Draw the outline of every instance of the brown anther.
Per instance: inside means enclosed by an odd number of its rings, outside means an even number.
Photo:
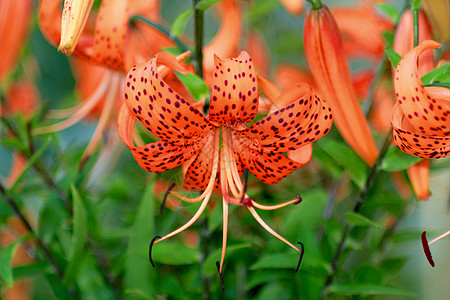
[[[153,267],[155,268],[155,265],[152,258],[152,248],[157,238],[158,239],[162,237],[160,236],[155,236],[151,241],[149,247],[149,259]]]
[[[162,217],[166,201],[170,192],[173,188],[175,185],[175,183],[172,183],[168,188],[165,193],[163,200],[161,204],[160,210],[160,214]]]
[[[435,265],[435,264],[432,258],[431,252],[429,248],[428,241],[426,237],[426,231],[424,231],[421,235],[421,239],[424,252],[427,259],[431,266],[434,267]]]
[[[251,199],[252,198],[247,198],[249,197],[242,199],[241,198],[240,204],[241,204],[247,207],[253,207],[253,205]]]
[[[300,195],[298,194],[296,194],[296,198],[299,199],[294,203],[292,204],[296,205],[302,202],[302,199]]]
[[[295,271],[294,270],[295,274],[299,269],[300,265],[301,264],[304,253],[304,247],[303,243],[299,242],[297,243],[300,244],[301,248],[301,251],[297,267]]]

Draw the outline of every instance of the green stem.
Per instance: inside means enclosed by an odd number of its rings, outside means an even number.
[[[393,133],[391,129],[385,138],[384,144],[376,161],[374,165],[370,170],[369,174],[363,189],[360,193],[353,210],[355,213],[359,212],[362,206],[368,195],[370,190],[373,185],[374,180],[379,171],[379,167],[385,156],[392,140]],[[333,282],[338,270],[339,259],[344,249],[345,242],[350,232],[351,226],[347,223],[344,228],[344,231],[331,264],[331,271],[326,280],[321,294],[320,299],[324,299],[328,288]]]
[[[419,28],[418,11],[420,4],[421,0],[413,0],[413,18],[414,36],[414,47],[417,47],[419,42]]]
[[[322,2],[320,1],[322,0],[306,0],[311,3],[313,11],[314,10],[318,10],[322,8],[323,6]]]
[[[158,23],[153,22],[147,19],[140,15],[134,15],[130,17],[129,23],[132,24],[136,21],[140,21],[145,23],[153,27],[158,30],[165,35],[176,44],[179,49],[183,52],[189,51],[189,49],[187,45],[178,37],[173,35],[169,29]]]
[[[193,0],[194,18],[194,32],[195,46],[196,68],[196,73],[199,77],[203,78],[203,24],[204,26],[203,10],[199,9],[197,4],[201,2],[201,0]]]

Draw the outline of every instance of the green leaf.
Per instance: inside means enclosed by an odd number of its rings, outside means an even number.
[[[383,170],[388,172],[404,170],[422,160],[422,158],[410,155],[401,151],[397,146],[393,146],[389,148],[387,153],[381,164],[380,168]]]
[[[408,258],[402,257],[396,257],[394,258],[388,258],[382,261],[380,265],[380,268],[383,273],[384,274],[391,275],[395,275],[399,272],[400,272],[404,265],[408,262]]]
[[[381,284],[381,283],[383,279],[383,274],[379,269],[369,265],[364,265],[359,267],[358,267],[354,274],[353,273],[354,281],[356,282],[364,284]]]
[[[313,155],[317,160],[324,171],[334,178],[339,178],[342,174],[343,170],[341,166],[337,164],[335,160],[325,152],[322,148],[317,146],[318,145],[314,145],[313,151]]]
[[[417,298],[416,294],[404,289],[399,288],[386,285],[368,284],[333,284],[329,289],[329,294],[348,295],[360,295],[364,296],[375,295],[389,295],[404,296],[413,298]]]
[[[276,254],[272,254],[266,255],[262,257],[255,263],[249,268],[253,270],[268,269],[295,269],[297,265],[299,257],[299,253],[278,253]]]
[[[73,281],[77,273],[78,266],[81,258],[84,253],[88,233],[87,222],[87,216],[85,208],[82,200],[77,190],[73,184],[71,184],[71,190],[73,202],[73,231],[71,247],[68,259],[68,263],[65,270],[64,277],[64,281],[68,283]]]
[[[328,139],[322,139],[317,142],[323,149],[327,154],[334,158],[337,163],[343,167],[349,174],[352,180],[358,187],[362,188],[367,180],[368,172],[368,167],[360,157],[351,149],[345,145],[336,141]]]
[[[165,242],[158,243],[153,246],[152,253],[152,257],[155,262],[164,264],[169,265],[186,265],[198,263],[200,260],[201,254],[199,250],[188,247],[184,245],[173,242],[163,241]]]
[[[397,7],[389,3],[383,3],[379,2],[381,3],[376,3],[375,6],[377,8],[382,12],[388,16],[390,20],[394,23],[398,20],[400,16],[400,12]]]
[[[422,84],[425,85],[433,84],[435,82],[443,83],[447,83],[450,82],[450,62],[447,62],[441,66],[435,69],[434,69],[421,77]]]
[[[124,285],[126,289],[131,291],[135,294],[145,294],[150,295],[154,294],[154,284],[150,284],[154,281],[154,271],[148,259],[148,252],[149,242],[154,234],[154,188],[155,176],[153,176],[149,184],[147,185],[136,213],[133,225],[131,228],[125,264],[125,270]]]
[[[18,266],[13,268],[13,275],[15,279],[27,278],[42,275],[49,272],[51,270],[51,266],[48,263],[44,262],[40,262],[36,263],[33,263],[29,265]]]
[[[346,212],[345,215],[347,220],[350,225],[355,226],[372,226],[377,228],[380,229],[383,227],[377,223],[358,213],[354,212]]]
[[[217,272],[216,261],[220,261],[221,253],[222,248],[221,250],[220,248],[212,252],[206,259],[202,267],[202,272],[206,275],[212,275],[216,273]],[[228,246],[227,245],[226,252],[226,257],[228,258],[240,250],[248,248],[252,247],[251,246],[251,245],[247,243],[241,243],[243,244],[239,244]]]
[[[388,46],[387,46],[383,48],[385,49],[384,50],[387,56],[387,57],[391,63],[392,67],[395,69],[402,58],[398,53],[394,51],[392,47]]]
[[[223,0],[203,0],[197,4],[197,8],[202,11],[206,10],[207,9],[214,4],[219,2]]]
[[[17,185],[28,171],[36,162],[41,156],[50,144],[52,142],[53,138],[52,136],[48,137],[45,142],[41,145],[39,149],[33,153],[33,155],[29,158],[25,167],[19,175],[13,184],[10,189],[14,190]]]
[[[209,89],[205,83],[202,78],[201,78],[197,75],[192,73],[188,73],[185,75],[178,73],[177,72],[177,76],[182,83],[184,84],[191,94],[196,100],[199,100],[207,97],[210,93]]]
[[[413,0],[412,8],[416,10],[419,9],[421,2],[421,0]]]
[[[175,36],[179,36],[183,33],[186,23],[193,12],[192,8],[190,8],[179,14],[172,24],[171,31],[171,33]]]
[[[13,242],[4,247],[0,248],[0,277],[7,285],[11,287],[14,283],[14,278],[12,268],[10,264],[16,250],[20,243],[29,238],[28,234],[17,239]]]

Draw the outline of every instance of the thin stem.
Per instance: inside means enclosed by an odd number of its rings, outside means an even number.
[[[392,128],[385,138],[383,146],[377,159],[374,165],[370,170],[369,174],[363,189],[358,197],[353,210],[355,212],[359,212],[373,184],[375,178],[378,173],[380,165],[386,154],[392,140]],[[344,228],[344,231],[341,239],[339,243],[331,264],[331,271],[326,280],[322,292],[320,299],[324,299],[327,289],[333,282],[337,272],[340,257],[344,249],[344,245],[347,238],[350,232],[351,226],[347,223]]]
[[[418,13],[418,9],[420,5],[421,0],[413,0],[413,8],[412,6],[413,12],[413,18],[414,36],[414,47],[417,47],[419,42],[419,26]]]
[[[319,0],[306,0],[311,3],[313,11],[314,10],[318,10],[322,8],[323,6],[322,2]]]
[[[201,0],[193,0],[194,18],[194,26],[195,46],[196,68],[196,74],[202,78],[203,78],[203,27],[204,23],[203,14],[203,10],[198,9],[197,4],[201,2]]]
[[[153,27],[158,30],[165,35],[176,44],[179,49],[183,52],[185,52],[189,50],[188,46],[178,37],[173,35],[171,31],[169,29],[158,23],[153,22],[140,15],[132,15],[129,21],[132,25],[137,19],[137,21],[141,21]]]

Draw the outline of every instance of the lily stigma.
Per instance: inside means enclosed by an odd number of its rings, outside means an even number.
[[[169,68],[184,74],[185,69],[172,54],[163,52],[156,54],[152,59],[133,67],[127,75],[125,89],[125,100],[120,109],[118,119],[119,136],[132,152],[134,157],[141,167],[150,172],[159,172],[174,168],[183,164],[184,188],[195,191],[203,191],[199,197],[191,198],[169,192],[173,196],[190,203],[202,202],[196,214],[184,225],[163,237],[155,237],[150,244],[150,251],[152,246],[169,238],[185,230],[197,220],[208,205],[215,188],[221,190],[223,209],[223,244],[221,258],[217,265],[221,276],[227,241],[228,209],[230,204],[246,207],[258,223],[271,234],[294,249],[302,255],[304,252],[285,239],[264,222],[255,209],[273,210],[300,202],[301,197],[276,205],[263,205],[253,200],[246,192],[246,179],[243,183],[240,176],[247,170],[264,183],[271,184],[278,182],[293,171],[306,163],[289,158],[289,153],[305,147],[309,149],[311,143],[327,134],[332,124],[331,110],[327,102],[318,98],[307,84],[300,83],[284,91],[274,102],[280,110],[269,112],[268,116],[247,127],[245,124],[253,120],[257,113],[259,100],[258,79],[249,55],[244,50],[237,58],[223,59],[215,56],[215,63],[209,115],[205,115],[182,97],[163,80]],[[134,123],[136,118],[152,133],[161,140],[147,145],[136,146],[133,140]]]

